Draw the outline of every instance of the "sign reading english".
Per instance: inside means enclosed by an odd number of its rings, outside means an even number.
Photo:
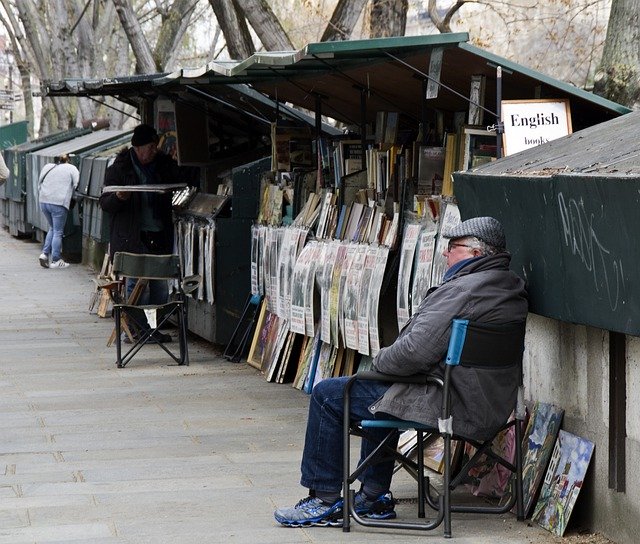
[[[539,100],[514,100],[502,101],[501,106],[502,120],[504,124],[503,144],[505,156],[510,155],[572,133],[569,101],[565,99],[541,99]]]

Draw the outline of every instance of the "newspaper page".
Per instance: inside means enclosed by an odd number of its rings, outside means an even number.
[[[359,350],[358,331],[358,317],[360,289],[360,284],[366,255],[367,245],[356,244],[345,284],[345,291],[343,299],[343,308],[345,323],[345,335],[346,347],[356,350]]]
[[[271,255],[272,247],[271,242],[273,229],[270,227],[264,227],[263,238],[264,240],[261,257],[262,261],[261,264],[264,287],[265,302],[267,306],[267,309],[270,313],[274,313],[273,295],[274,293],[271,278]]]
[[[343,341],[343,346],[347,348],[347,338],[348,334],[354,335],[356,331],[347,331],[345,321],[345,311],[349,311],[349,306],[357,302],[354,300],[345,300],[346,294],[347,279],[349,275],[351,267],[356,251],[356,244],[350,242],[347,246],[346,254],[341,271],[339,283],[339,291],[338,295],[339,299],[339,326]]]
[[[259,257],[260,253],[259,232],[259,226],[254,224],[251,228],[251,255],[250,276],[251,296],[260,295],[259,286]]]
[[[308,271],[308,267],[312,252],[312,247],[309,245],[302,250],[296,261],[292,278],[291,295],[290,324],[290,330],[296,333],[305,334],[305,294]]]
[[[414,270],[411,293],[411,315],[413,315],[416,311],[431,285],[431,274],[434,254],[435,242],[435,238],[437,230],[437,223],[429,220],[424,226],[419,236],[415,255]]]
[[[306,269],[306,277],[304,289],[305,326],[306,330],[306,335],[312,337],[315,333],[314,300],[316,268],[318,263],[322,262],[322,251],[324,246],[315,241],[309,242],[310,254]]]
[[[331,344],[335,346],[340,346],[340,311],[341,307],[340,300],[340,289],[342,273],[342,267],[344,266],[347,252],[348,244],[343,242],[338,245],[335,258],[331,282],[330,295],[330,322]]]
[[[398,275],[397,300],[397,315],[398,329],[401,330],[408,321],[410,316],[409,307],[409,290],[415,251],[419,233],[422,226],[418,223],[407,223],[402,242],[399,268]]]
[[[259,273],[258,276],[258,290],[261,295],[266,296],[267,294],[265,282],[265,277],[264,254],[266,246],[266,233],[268,229],[267,227],[261,225],[258,227],[259,239],[259,252],[258,257],[259,261],[258,268]]]
[[[297,243],[297,232],[290,228],[282,228],[282,240],[279,251],[277,266],[277,278],[278,294],[277,313],[280,318],[286,318],[289,312],[288,309],[290,305],[291,273],[295,262],[291,263],[292,245]]]
[[[331,330],[330,326],[331,320],[330,305],[332,280],[336,257],[338,252],[339,242],[332,241],[326,244],[325,257],[322,267],[322,273],[320,277],[321,309],[321,340],[327,343],[331,343]]]
[[[376,260],[372,274],[369,295],[370,299],[369,306],[369,333],[371,353],[369,354],[374,358],[380,350],[380,346],[378,320],[378,314],[380,294],[388,257],[389,248],[383,246],[379,246],[377,251]]]
[[[443,254],[448,244],[448,239],[442,237],[442,232],[448,230],[457,225],[460,221],[460,213],[457,205],[451,202],[443,202],[444,206],[444,210],[441,214],[441,219],[438,232],[434,254],[431,283],[434,287],[440,284],[447,269],[446,259]]]
[[[366,251],[363,271],[360,283],[359,294],[358,299],[359,303],[358,308],[358,351],[364,355],[369,355],[369,308],[371,297],[371,293],[370,286],[377,255],[377,247],[370,246],[366,246]]]
[[[273,313],[277,313],[278,299],[278,258],[280,246],[280,240],[284,230],[280,228],[275,228],[270,230],[270,247],[268,267],[270,279],[271,294],[270,299],[270,306],[268,306],[268,310]]]

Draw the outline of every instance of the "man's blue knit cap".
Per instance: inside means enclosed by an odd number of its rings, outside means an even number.
[[[477,217],[469,219],[442,233],[443,237],[453,239],[465,237],[475,237],[484,242],[498,249],[506,249],[506,240],[503,228],[500,222],[492,217]]]

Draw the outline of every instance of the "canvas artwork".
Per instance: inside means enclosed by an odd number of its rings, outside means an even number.
[[[424,454],[424,461],[425,465],[436,472],[443,473],[445,464],[444,447],[444,440],[441,436],[434,434],[429,436],[425,439]],[[452,464],[456,457],[460,448],[460,441],[452,440],[451,445],[451,453],[450,457]]]
[[[564,410],[552,404],[536,402],[532,409],[523,439],[522,453],[523,463],[523,492],[524,514],[526,518],[530,512],[535,500],[561,424]],[[512,493],[511,485],[503,497],[502,504],[507,503]]]
[[[469,470],[467,476],[467,484],[472,494],[497,499],[503,496],[507,487],[512,472],[489,456],[482,454]],[[498,435],[494,441],[491,449],[496,455],[513,463],[516,448],[515,431],[514,427],[510,427]],[[466,442],[463,452],[463,465],[475,455],[477,450]]]
[[[542,527],[560,537],[563,536],[578,495],[581,490],[594,447],[592,442],[565,431],[561,430],[557,440],[532,519]]]

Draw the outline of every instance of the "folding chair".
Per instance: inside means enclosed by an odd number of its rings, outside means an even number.
[[[137,254],[122,252],[116,252],[113,259],[113,273],[122,286],[121,291],[126,291],[124,279],[129,278],[137,279],[137,286],[145,285],[149,280],[174,280],[174,289],[169,302],[159,305],[136,305],[125,299],[125,295],[121,294],[114,302],[115,337],[118,368],[123,368],[139,351],[147,343],[156,343],[179,365],[189,365],[187,338],[187,312],[186,297],[198,287],[201,278],[196,275],[183,279],[178,254],[163,255]],[[165,326],[173,317],[176,321],[178,332],[178,351],[170,349],[166,344],[155,341],[161,327]],[[137,334],[133,337],[131,346],[123,355],[122,342],[122,330],[134,330]]]
[[[515,504],[519,522],[524,519],[522,483],[522,425],[525,415],[522,374],[522,360],[524,347],[525,321],[499,325],[482,324],[454,318],[442,377],[425,375],[402,377],[370,372],[357,373],[346,385],[344,399],[344,472],[343,486],[344,500],[343,531],[350,531],[350,517],[363,526],[419,530],[433,530],[444,521],[444,537],[451,538],[451,512],[458,512],[502,514],[508,512]],[[359,379],[401,383],[428,384],[442,388],[441,416],[437,428],[419,423],[390,418],[366,420],[354,424],[349,421],[350,390],[354,382]],[[452,375],[461,366],[474,368],[480,375],[479,381],[491,381],[496,369],[512,378],[512,388],[505,414],[515,410],[515,417],[492,432],[490,440],[480,440],[475,437],[457,434],[451,406],[452,388]],[[418,482],[418,518],[425,518],[425,503],[437,511],[433,520],[402,521],[363,519],[354,510],[355,491],[350,487],[366,468],[389,458],[396,459]],[[514,475],[515,492],[505,505],[452,504],[451,491],[465,479],[470,470],[480,462],[484,454],[506,468]],[[438,433],[444,441],[444,463],[442,492],[433,498],[428,478],[425,474],[423,439],[427,433]],[[351,473],[350,460],[350,435],[367,438],[367,429],[384,428],[390,430],[378,447]],[[453,439],[465,441],[476,448],[476,453],[461,467],[456,477],[452,477],[451,444]],[[415,430],[417,435],[416,461],[392,448],[388,444],[394,442],[395,434],[405,430]],[[492,445],[500,433],[511,427],[515,428],[515,461],[507,459],[492,451]],[[455,391],[459,396],[464,391]]]

